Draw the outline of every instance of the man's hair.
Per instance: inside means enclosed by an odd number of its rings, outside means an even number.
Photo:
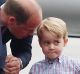
[[[41,37],[41,33],[45,31],[47,31],[51,33],[51,34],[55,33],[59,38],[64,37],[62,38],[67,38],[67,32],[66,23],[61,19],[53,17],[49,17],[45,19],[44,19],[38,27],[37,30],[37,34],[39,38]]]
[[[28,18],[29,20],[30,14],[28,10],[27,9],[27,14],[26,12],[22,6],[15,0],[7,0],[4,5],[4,12],[8,15],[14,16],[16,19],[18,23],[25,23]]]

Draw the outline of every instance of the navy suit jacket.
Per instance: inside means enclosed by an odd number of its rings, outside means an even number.
[[[2,43],[2,39],[1,30],[1,24],[0,27],[0,69],[2,69],[5,63],[5,59],[7,54],[6,51],[6,49],[5,44]]]
[[[0,0],[0,6],[6,1],[4,0]]]
[[[20,58],[22,60],[23,68],[26,67],[29,62],[31,58],[31,54],[32,56],[31,51],[32,47],[31,46],[33,36],[29,36],[23,39],[18,39],[11,34],[7,28],[3,27],[2,28],[1,30],[2,34],[2,44],[5,45],[6,45],[6,43],[10,40],[11,40],[10,47],[13,55],[16,57]],[[6,56],[7,52],[6,51],[6,47],[4,50],[0,51],[0,53],[3,53],[2,57],[3,55],[3,57]],[[5,47],[5,46],[4,45],[4,47]]]

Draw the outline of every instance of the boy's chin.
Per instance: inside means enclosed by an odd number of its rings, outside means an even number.
[[[48,59],[52,60],[57,58],[60,57],[56,55],[54,56],[49,56]]]

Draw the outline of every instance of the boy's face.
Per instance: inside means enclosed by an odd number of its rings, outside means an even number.
[[[45,58],[46,57],[49,59],[54,59],[60,56],[61,52],[62,52],[63,48],[67,42],[67,39],[64,40],[63,38],[58,38],[55,33],[51,34],[50,32],[44,31],[45,32],[41,34],[40,45],[44,54],[45,54]]]

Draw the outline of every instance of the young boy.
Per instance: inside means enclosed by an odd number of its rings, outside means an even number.
[[[80,60],[76,59],[70,58],[61,54],[64,46],[66,46],[66,45],[68,41],[68,34],[66,26],[66,23],[62,20],[58,18],[53,17],[49,17],[45,19],[41,22],[41,23],[37,29],[37,33],[39,41],[39,43],[45,56],[45,60],[43,60],[34,64],[31,69],[29,73],[30,74],[80,74]]]

